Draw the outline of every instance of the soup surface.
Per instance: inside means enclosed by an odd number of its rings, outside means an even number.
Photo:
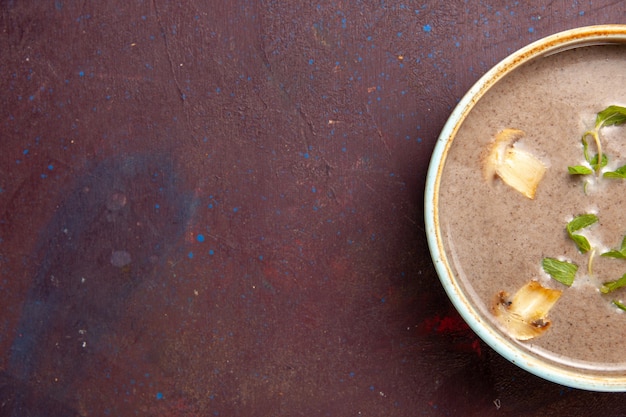
[[[582,164],[584,160],[581,139],[583,132],[593,127],[597,113],[610,105],[626,106],[626,46],[612,45],[577,48],[533,60],[504,77],[481,98],[461,126],[448,152],[440,183],[438,202],[439,223],[448,260],[472,301],[498,327],[491,310],[498,292],[505,291],[511,294],[533,279],[548,287],[562,290],[562,296],[547,315],[553,324],[542,336],[519,343],[529,350],[563,363],[575,363],[579,366],[612,370],[626,369],[626,313],[613,305],[613,300],[626,301],[626,287],[607,295],[598,291],[602,282],[618,279],[626,273],[626,259],[599,257],[600,253],[619,247],[626,232],[626,180],[568,175],[568,166]],[[486,181],[482,171],[482,160],[495,135],[504,128],[522,129],[526,135],[515,144],[532,153],[546,165],[547,171],[539,185],[534,199],[527,198],[498,179]],[[590,254],[581,254],[566,232],[565,226],[573,217],[585,213],[596,213],[600,222],[584,230],[595,249],[590,273],[589,268]],[[603,152],[608,155],[611,169],[626,164],[626,124],[601,129]],[[546,256],[575,262],[579,267],[573,286],[568,287],[554,280],[543,271],[541,263]],[[582,184],[590,179],[586,190]]]

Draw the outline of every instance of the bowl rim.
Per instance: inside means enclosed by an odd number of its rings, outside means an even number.
[[[510,339],[505,337],[484,319],[478,309],[473,308],[469,297],[457,283],[454,277],[444,249],[439,221],[438,204],[439,185],[448,152],[460,127],[474,106],[490,88],[508,74],[523,64],[535,59],[578,47],[608,44],[626,44],[626,24],[609,24],[581,27],[562,31],[535,41],[511,54],[497,64],[482,76],[461,99],[446,122],[436,142],[427,172],[424,201],[424,211],[426,232],[429,249],[437,273],[446,293],[457,310],[473,331],[488,345],[506,359],[529,372],[544,379],[569,387],[591,391],[610,392],[626,392],[626,375],[595,375],[589,371],[579,372],[561,365],[546,361],[523,350]]]

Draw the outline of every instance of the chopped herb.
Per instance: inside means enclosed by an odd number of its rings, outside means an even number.
[[[574,242],[577,246],[580,252],[584,253],[588,252],[591,248],[590,242],[589,242],[587,238],[582,235],[578,234],[574,234],[570,235],[570,237]]]
[[[593,170],[588,167],[580,165],[576,165],[578,166],[569,166],[568,169],[568,173],[574,175],[588,175],[593,173]]]
[[[610,257],[618,259],[626,259],[626,254],[620,250],[611,250],[607,252],[601,254],[601,256],[606,257]]]
[[[598,113],[595,122],[596,130],[603,126],[617,126],[626,123],[626,107],[619,106],[615,105],[611,105],[602,111]]]
[[[589,226],[597,222],[599,218],[594,214],[583,214],[576,217],[567,224],[567,229],[570,234],[574,232]]]
[[[603,167],[607,166],[608,162],[608,156],[605,154],[602,155],[602,161],[599,167],[598,164],[598,154],[596,154],[588,161],[590,165],[596,168],[596,170]]]
[[[606,294],[614,291],[622,287],[626,286],[626,274],[624,274],[620,279],[613,281],[606,282],[601,286],[600,291],[604,294]]]
[[[624,311],[626,311],[626,305],[625,305],[621,302],[617,300],[613,300],[612,303],[619,308]]]
[[[607,178],[624,179],[626,178],[626,165],[625,165],[618,168],[614,171],[610,171],[603,173],[603,177]]]
[[[584,214],[576,217],[567,224],[567,231],[570,238],[574,241],[578,248],[581,253],[586,253],[592,248],[587,238],[579,234],[573,233],[591,225],[598,221],[598,217],[593,214]]]
[[[616,249],[611,250],[602,254],[601,255],[601,256],[606,257],[610,257],[620,259],[626,259],[626,237],[625,235],[622,241],[620,249],[616,250]]]
[[[584,157],[587,162],[591,162],[591,159],[589,155],[589,148],[588,143],[586,139],[586,135],[583,135],[581,141],[583,145],[583,151]]]
[[[571,262],[559,260],[555,258],[547,257],[542,260],[542,266],[545,272],[549,274],[552,278],[563,284],[567,286],[572,286],[576,273],[578,269],[578,265]]]
[[[611,105],[597,114],[594,128],[585,132],[582,136],[583,152],[585,159],[591,166],[592,172],[581,168],[588,168],[581,165],[568,167],[568,172],[573,175],[587,175],[593,172],[599,173],[601,169],[607,165],[608,159],[602,150],[602,144],[600,138],[600,131],[603,126],[617,126],[626,123],[626,107]],[[587,140],[588,136],[592,138],[597,148],[597,154],[592,157],[589,154],[589,145]],[[626,172],[623,177],[619,173],[616,175],[603,175],[609,178],[626,178]]]

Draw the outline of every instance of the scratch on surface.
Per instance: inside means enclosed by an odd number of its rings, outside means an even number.
[[[295,105],[298,115],[307,128],[311,135],[315,138],[316,134],[313,123],[309,118],[306,113],[302,110],[301,105]],[[304,133],[304,129],[301,129],[301,135],[304,142],[305,148],[304,152],[309,152],[309,141],[307,137],[306,133]]]
[[[391,155],[391,152],[383,134],[371,111],[369,105],[366,105],[367,114],[369,115],[372,121],[380,139],[384,146],[386,150],[388,155]]]
[[[183,110],[185,114],[188,126],[193,134],[193,130],[187,105],[182,87],[176,75],[175,64],[172,55],[166,28],[165,27],[162,21],[160,12],[155,0],[152,0],[152,5],[154,9],[157,22],[159,26],[163,39],[168,61],[170,72],[180,100]],[[182,62],[179,66],[183,66]]]

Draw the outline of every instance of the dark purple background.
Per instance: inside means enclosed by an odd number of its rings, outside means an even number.
[[[523,2],[419,2],[165,1],[49,2],[0,0],[0,416],[498,416],[621,415],[625,396],[577,391],[543,381],[511,365],[476,338],[459,317],[442,290],[429,257],[423,226],[423,192],[428,161],[438,134],[456,103],[475,81],[498,61],[529,42],[565,29],[600,23],[626,23],[623,1],[552,1],[543,6],[528,6]]]

